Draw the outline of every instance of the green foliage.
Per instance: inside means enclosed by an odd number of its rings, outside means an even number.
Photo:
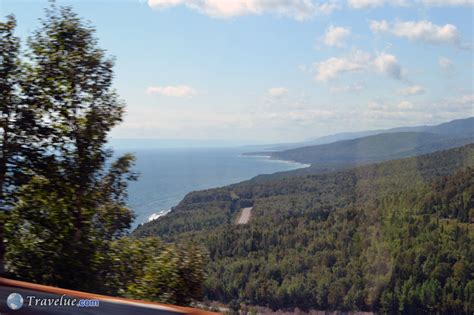
[[[0,22],[0,145],[1,149],[0,160],[0,210],[4,211],[6,206],[10,201],[6,199],[8,187],[12,185],[13,179],[14,163],[16,160],[13,153],[18,150],[18,141],[17,136],[19,131],[13,123],[17,116],[21,115],[19,104],[20,102],[18,93],[16,91],[20,84],[21,73],[19,63],[19,40],[15,37],[13,32],[16,25],[16,22],[13,16],[7,16],[7,22]]]
[[[156,239],[137,240],[126,237],[134,216],[126,204],[128,182],[137,178],[131,171],[135,157],[127,154],[111,162],[112,153],[106,146],[108,132],[122,120],[124,106],[112,88],[113,63],[97,45],[93,28],[86,24],[68,7],[57,8],[53,2],[39,28],[29,40],[29,54],[23,58],[25,62],[19,63],[19,41],[13,34],[15,20],[9,16],[6,23],[0,23],[0,230],[0,245],[6,244],[5,263],[8,276],[32,282],[68,288],[120,295],[183,305],[201,297],[205,258],[201,249],[191,245],[184,247],[166,245]],[[0,264],[3,268],[4,247],[0,246]]]
[[[191,301],[202,298],[202,284],[204,280],[204,266],[205,256],[199,247],[190,244],[183,248],[163,243],[155,238],[133,239],[126,237],[112,242],[105,262],[107,271],[104,283],[110,294],[118,294],[134,298],[177,304],[188,305]]]
[[[14,30],[16,26],[16,19],[12,16],[8,16],[5,22],[0,22],[0,273],[3,273],[3,258],[5,250],[4,245],[4,233],[3,228],[7,215],[7,211],[15,200],[15,194],[18,187],[23,183],[27,182],[29,177],[24,171],[24,166],[30,161],[34,161],[36,156],[31,148],[27,144],[36,139],[30,135],[35,126],[31,109],[22,104],[21,99],[21,86],[24,76],[23,65],[20,61],[19,51],[21,46],[19,40],[14,34]]]
[[[133,157],[129,155],[123,156],[109,166],[105,162],[112,154],[105,149],[107,133],[121,120],[123,105],[112,90],[112,64],[97,47],[92,28],[86,25],[68,8],[57,8],[53,5],[47,12],[47,18],[42,21],[42,27],[28,40],[31,53],[28,57],[29,64],[22,88],[23,100],[26,106],[34,111],[35,124],[41,127],[36,136],[41,138],[40,142],[30,145],[34,151],[37,146],[43,148],[38,157],[24,172],[30,174],[31,179],[18,190],[15,203],[9,212],[9,219],[5,226],[7,240],[6,265],[10,274],[18,278],[48,284],[81,289],[94,289],[97,285],[97,266],[100,254],[107,248],[107,241],[121,236],[130,226],[134,215],[125,206],[125,190],[127,181],[135,178],[129,170],[133,163]]]
[[[77,186],[63,183],[61,191],[55,190],[55,185],[46,178],[37,176],[33,178],[29,185],[24,185],[19,193],[19,200],[9,214],[9,219],[5,226],[7,241],[6,264],[7,270],[18,278],[46,284],[54,284],[62,287],[95,290],[100,286],[100,279],[90,275],[97,275],[100,271],[100,263],[101,257],[108,248],[108,241],[118,238],[128,229],[133,218],[132,212],[122,204],[113,201],[112,192],[103,189],[99,189],[87,195],[84,202],[77,209],[77,204],[72,202],[76,198]]]
[[[474,183],[474,144],[418,157],[375,164],[329,174],[290,177],[264,181],[251,181],[213,190],[191,193],[169,214],[163,218],[141,226],[134,232],[134,236],[155,235],[177,242],[190,239],[205,244],[209,251],[210,260],[207,266],[208,277],[205,283],[205,294],[207,298],[229,303],[233,301],[279,309],[318,309],[378,311],[396,313],[472,313],[472,288],[474,261],[472,246],[474,236],[472,224],[464,218],[472,206]],[[253,201],[252,220],[248,225],[233,225],[232,200],[236,197]],[[220,221],[209,219],[221,217]]]
[[[452,135],[442,135],[429,133],[415,132],[384,133],[352,140],[348,140],[322,145],[305,147],[273,153],[272,156],[287,160],[293,160],[305,163],[310,163],[315,166],[328,164],[336,166],[351,163],[364,163],[418,155],[463,145],[473,141],[474,133],[472,130],[470,134],[461,134],[456,137]]]

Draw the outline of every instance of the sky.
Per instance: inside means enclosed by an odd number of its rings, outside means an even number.
[[[116,59],[114,87],[127,105],[126,115],[122,124],[113,130],[112,138],[138,138],[208,140],[253,143],[298,141],[341,132],[441,123],[450,120],[474,116],[474,32],[474,0],[257,0],[68,0],[57,0],[58,4],[71,5],[80,16],[96,27],[100,46]],[[37,28],[49,1],[0,0],[0,15],[2,19],[12,12],[18,20],[17,34],[24,40]]]

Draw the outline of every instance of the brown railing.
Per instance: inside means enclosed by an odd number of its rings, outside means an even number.
[[[188,307],[184,307],[164,304],[146,301],[115,297],[77,291],[36,284],[4,278],[0,277],[0,314],[59,314],[104,314],[119,315],[124,314],[128,315],[139,314],[194,314],[198,315],[213,314],[219,314],[212,312],[206,311]],[[57,299],[61,297],[95,300],[99,300],[99,305],[95,307],[52,306],[38,305],[29,305],[27,301],[33,298],[26,298],[33,295],[40,299]],[[18,293],[23,296],[24,301],[22,309],[17,310],[12,310],[8,307],[6,302],[7,298],[11,293]]]

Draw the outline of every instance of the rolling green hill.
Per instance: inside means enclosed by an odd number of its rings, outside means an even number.
[[[474,312],[474,253],[472,246],[474,239],[474,145],[470,145],[420,156],[367,165],[331,173],[289,177],[258,182],[249,182],[188,194],[180,204],[167,216],[141,226],[132,234],[136,237],[156,235],[170,242],[195,242],[205,247],[209,253],[205,291],[207,298],[227,302],[235,301],[252,305],[268,306],[274,309],[290,309],[297,307],[304,309],[360,310],[411,313],[433,312],[470,313]],[[234,225],[239,208],[253,206],[250,222],[245,225]]]
[[[460,119],[433,126],[404,127],[385,130],[379,130],[354,133],[347,133],[324,137],[319,140],[287,146],[292,148],[286,150],[246,153],[250,155],[269,155],[274,159],[286,160],[309,164],[310,167],[292,171],[258,176],[250,181],[256,182],[276,179],[291,176],[324,173],[353,167],[359,165],[420,155],[474,143],[474,117]],[[314,142],[318,145],[307,145]]]
[[[322,145],[299,148],[296,149],[272,153],[271,156],[278,159],[291,160],[299,162],[312,164],[313,167],[330,166],[336,167],[340,165],[351,164],[356,164],[400,158],[418,155],[459,146],[469,143],[474,142],[474,137],[465,137],[461,138],[431,133],[409,132],[400,132],[398,133],[388,133],[375,135],[352,140],[339,141],[334,143]]]
[[[461,138],[470,137],[474,137],[474,117],[468,117],[470,118],[459,119],[432,126],[422,125],[424,126],[406,127],[401,127],[379,130],[371,130],[355,132],[350,132],[340,133],[321,137],[311,140],[297,143],[279,144],[265,146],[270,148],[274,151],[280,151],[304,147],[326,144],[333,143],[339,141],[356,139],[379,134],[386,133],[413,132],[421,132],[448,135]]]

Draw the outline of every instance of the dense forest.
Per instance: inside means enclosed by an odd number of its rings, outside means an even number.
[[[410,313],[472,313],[474,309],[474,252],[472,248],[474,233],[474,144],[417,157],[379,163],[331,173],[243,183],[216,189],[191,193],[167,216],[139,227],[135,232],[135,236],[157,235],[167,241],[179,243],[189,241],[204,244],[210,255],[204,292],[208,299],[232,303],[267,306],[276,309],[307,309],[358,310]],[[240,208],[253,205],[251,221],[246,225],[233,224]]]

